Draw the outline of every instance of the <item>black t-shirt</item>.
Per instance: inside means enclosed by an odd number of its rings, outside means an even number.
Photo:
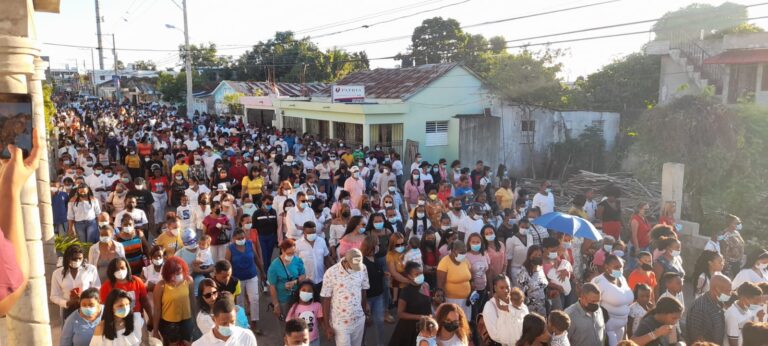
[[[277,214],[274,208],[268,211],[264,209],[260,208],[255,211],[252,217],[252,227],[256,229],[259,235],[265,235],[265,236],[277,234]]]
[[[384,285],[384,272],[379,265],[365,257],[364,256],[363,262],[366,267],[369,279],[370,287],[367,291],[367,298],[373,298],[378,296],[383,293]]]
[[[150,206],[154,203],[154,199],[150,191],[146,189],[138,190],[134,189],[127,193],[127,197],[135,197],[137,202],[136,208],[140,209],[144,211],[148,214],[148,206]]]
[[[216,283],[218,291],[227,291],[233,294],[233,296],[234,296],[239,280],[233,276],[232,276],[227,284],[223,284],[214,279],[214,282]]]
[[[182,180],[181,182],[174,180],[171,186],[172,192],[172,197],[170,202],[173,207],[177,207],[180,205],[180,201],[181,197],[185,195],[185,190],[190,186],[187,182]]]

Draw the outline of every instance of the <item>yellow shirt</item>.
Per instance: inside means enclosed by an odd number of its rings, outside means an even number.
[[[404,255],[392,251],[388,251],[386,256],[386,260],[387,264],[395,264],[395,270],[400,274],[405,276],[404,270],[405,270],[403,259]],[[403,282],[398,282],[393,278],[392,286],[402,288],[408,284]]]
[[[242,180],[241,184],[243,188],[245,188],[247,193],[253,195],[258,195],[262,193],[262,188],[264,184],[264,178],[260,176],[255,178],[256,179],[251,180],[249,176],[245,176]]]
[[[172,175],[175,175],[176,172],[181,172],[183,175],[184,179],[188,179],[188,173],[189,167],[190,166],[185,163],[181,164],[178,163],[173,166],[172,171]]]
[[[352,155],[348,153],[343,153],[340,158],[343,159],[349,168],[352,164],[354,158],[353,155]]]
[[[437,269],[438,271],[442,271],[447,273],[444,292],[446,298],[455,299],[466,299],[472,291],[470,281],[472,276],[469,263],[466,259],[457,266],[449,256],[445,256],[439,263]]]
[[[500,188],[496,191],[495,196],[497,198],[501,198],[501,203],[498,207],[502,210],[507,209],[513,209],[514,207],[515,196],[513,191],[510,189]]]
[[[165,231],[155,239],[155,244],[161,246],[165,252],[171,254],[169,255],[174,255],[177,251],[183,248],[183,244],[179,235],[175,237],[171,236],[166,232]]]
[[[191,318],[191,313],[189,289],[190,284],[185,281],[175,288],[166,282],[163,287],[162,306],[161,311],[162,319],[169,322],[179,322]]]
[[[139,156],[137,155],[129,155],[125,157],[125,163],[128,168],[132,168],[136,169],[141,167],[141,160]]]

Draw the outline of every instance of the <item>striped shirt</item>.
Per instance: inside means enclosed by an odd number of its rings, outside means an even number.
[[[141,273],[144,266],[144,256],[145,256],[142,245],[142,239],[135,235],[134,237],[128,240],[123,239],[118,236],[116,240],[123,244],[125,256],[131,267],[131,273]]]
[[[686,320],[687,333],[686,334],[688,338],[687,342],[692,344],[696,341],[708,341],[716,344],[720,344],[724,341],[726,327],[725,322],[724,311],[721,304],[717,301],[708,292],[695,300],[688,312]]]

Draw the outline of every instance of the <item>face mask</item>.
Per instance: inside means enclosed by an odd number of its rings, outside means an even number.
[[[735,229],[738,231],[741,231],[743,226],[741,225],[743,224],[738,224]]]
[[[457,262],[463,262],[465,260],[466,256],[466,254],[457,254],[455,258]]]
[[[111,237],[110,236],[100,236],[100,242],[105,243],[109,243],[111,239]]]
[[[595,312],[599,309],[599,305],[595,303],[589,303],[585,308],[584,306],[584,310],[591,313]]]
[[[291,256],[286,255],[285,258],[285,259],[287,262],[291,262],[294,257],[294,255],[289,255]]]
[[[170,233],[174,236],[178,236],[179,232],[179,230],[177,229],[170,229]]]
[[[181,274],[179,274],[175,276],[174,279],[176,283],[180,283],[184,281],[184,276]]]
[[[391,202],[385,202],[384,205],[387,208],[393,207],[393,203]]]
[[[405,249],[405,246],[396,246],[394,250],[398,253],[403,253]]]
[[[643,263],[641,265],[641,269],[645,271],[649,271],[653,270],[653,266],[651,264]]]
[[[718,297],[718,299],[719,301],[724,303],[730,300],[731,296],[728,294],[720,293]]]
[[[159,266],[163,264],[163,259],[161,258],[159,259],[153,259],[152,262],[155,266]]]
[[[218,332],[222,335],[226,337],[228,337],[232,335],[232,331],[231,327],[227,326],[218,326]]]
[[[750,304],[749,306],[749,310],[754,313],[758,312],[759,311],[763,308],[763,306],[759,304]]]
[[[621,258],[622,257],[625,255],[623,251],[619,250],[617,250],[613,252],[614,255]]]
[[[757,263],[756,266],[757,269],[761,270],[765,270],[768,265],[768,264],[764,263]]]
[[[416,217],[420,219],[425,217],[425,213],[421,212],[418,212],[416,215],[418,216]]]
[[[552,189],[550,188],[546,188],[546,190],[545,190],[548,194],[552,192]]]
[[[681,251],[677,250],[672,250],[671,253],[672,256],[675,257],[679,257],[681,253]]]
[[[82,265],[83,261],[81,260],[77,260],[79,261],[71,261],[69,265],[71,267],[69,268],[75,269],[79,268]]]
[[[237,246],[244,246],[246,244],[246,240],[244,239],[239,239],[241,240],[236,240],[235,242]]]
[[[572,244],[568,242],[563,242],[565,243],[562,243],[564,249],[570,249],[572,248]]]
[[[363,226],[364,227],[360,227],[358,230],[360,234],[364,234],[366,230],[367,229]]]
[[[556,259],[558,256],[559,255],[555,252],[549,252],[548,254],[548,258],[552,260]]]
[[[317,237],[317,234],[308,234],[307,236],[306,234],[306,239],[309,241],[315,241]]]
[[[106,176],[111,178],[112,176],[113,178],[114,173],[110,172],[106,173]]]
[[[617,279],[621,278],[623,275],[621,270],[612,270],[611,272],[611,276]]]
[[[122,307],[124,308],[120,308],[114,311],[114,315],[119,318],[125,318],[129,313],[129,309],[126,307]]]
[[[309,208],[309,203],[308,203],[305,202],[301,204],[303,210],[304,209],[305,209]]]
[[[300,291],[299,294],[300,299],[304,302],[308,302],[312,300],[314,295],[313,292],[308,292]]]
[[[526,234],[528,229],[526,228],[519,228],[519,232],[521,235],[525,235]]]
[[[128,182],[129,184],[130,179],[128,178],[121,178],[121,180],[122,182],[127,184]]]
[[[374,224],[374,228],[378,230],[384,229],[383,228],[384,226],[384,222],[375,222]]]
[[[453,210],[458,212],[461,211],[461,207],[459,206],[454,207],[452,208]]]
[[[123,280],[126,278],[127,274],[127,270],[117,270],[119,271],[115,271],[114,274],[115,278],[119,280]]]
[[[412,176],[414,180],[418,180],[419,179],[419,175],[417,174],[413,174]]]
[[[445,231],[451,229],[451,226],[449,225],[443,225],[445,226],[441,226],[441,229]]]
[[[388,220],[389,222],[394,224],[395,223],[397,222],[397,217],[390,217],[392,218],[388,218]]]
[[[419,285],[423,284],[425,279],[423,274],[419,274],[418,276],[413,279],[415,284],[418,285]]]
[[[266,205],[266,209],[267,211],[271,211],[272,209],[272,205]]]
[[[174,177],[177,179],[175,180],[182,180],[183,178],[183,176],[182,175],[178,175]]]
[[[721,235],[717,237],[718,242],[719,241],[722,241],[726,239],[727,238],[726,235]]]
[[[453,321],[455,322],[446,323],[442,326],[449,332],[453,332],[456,331],[459,327],[459,322],[457,321]]]
[[[613,247],[612,245],[604,245],[603,247],[605,251],[606,252],[610,253],[612,251]]]
[[[189,245],[185,246],[185,248],[192,251],[197,249],[198,248],[198,244],[191,244],[193,245]]]
[[[481,244],[471,244],[470,247],[472,251],[479,252],[481,249]]]
[[[391,186],[388,188],[389,192],[393,192],[392,193],[396,192],[396,187],[392,186]]]
[[[80,310],[81,313],[87,317],[92,317],[96,315],[97,313],[97,308],[95,307],[81,307]]]
[[[429,198],[434,201],[437,199],[437,195],[431,194],[433,195],[429,195]]]
[[[490,234],[492,235],[487,235],[486,234],[485,239],[490,242],[495,241],[496,237],[495,234]]]
[[[530,260],[531,264],[536,265],[541,265],[543,262],[542,258],[534,258]]]
[[[98,225],[100,228],[106,226],[110,225],[109,224],[109,222],[105,222],[107,221],[103,222],[99,222]]]
[[[94,172],[97,176],[102,174],[102,171],[100,170],[95,170]]]

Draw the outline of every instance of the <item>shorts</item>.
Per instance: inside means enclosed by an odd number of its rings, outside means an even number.
[[[165,343],[174,343],[184,341],[191,341],[191,338],[194,327],[194,325],[191,318],[177,322],[171,322],[161,319],[158,328],[159,332]]]

